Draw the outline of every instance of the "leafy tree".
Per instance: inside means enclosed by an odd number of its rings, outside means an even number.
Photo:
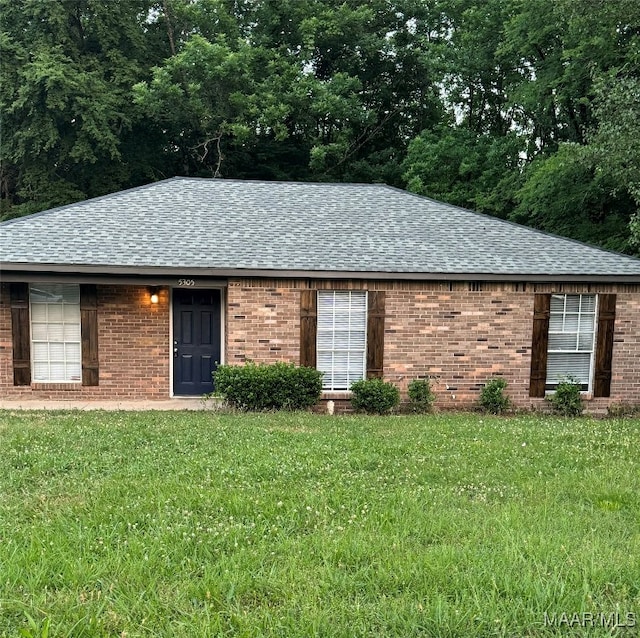
[[[528,134],[528,156],[530,160],[540,153],[554,153],[561,142],[582,142],[590,119],[589,102],[588,98],[591,82],[588,63],[572,38],[574,34],[565,11],[561,11],[557,0],[540,0],[534,3],[523,0],[512,0],[509,15],[503,26],[503,38],[499,48],[500,54],[515,62],[519,79],[508,87],[505,98],[512,109],[514,125]]]
[[[633,213],[640,173],[637,150],[638,128],[638,39],[640,32],[640,5],[629,0],[614,3],[596,0],[588,5],[567,0],[490,0],[481,4],[468,0],[441,3],[451,36],[446,41],[444,65],[445,98],[450,108],[450,124],[423,131],[409,146],[403,169],[410,189],[463,206],[509,218],[525,224],[619,250],[632,251],[628,222],[637,237],[640,221]]]
[[[125,0],[0,0],[1,81],[0,218],[22,214],[178,174],[268,179],[387,182],[446,201],[616,249],[640,251],[640,172],[637,149],[640,115],[640,4],[635,0],[535,0],[368,0]]]
[[[0,8],[3,17],[1,43],[3,63],[0,68],[3,90],[0,96],[3,130],[1,151],[0,192],[4,216],[13,216],[116,190],[126,185],[147,181],[152,177],[143,157],[153,142],[130,99],[130,87],[145,71],[147,61],[156,52],[151,36],[145,39],[140,26],[142,17],[148,14],[151,5],[145,0],[134,0],[124,3],[107,3],[96,0],[60,0],[48,2],[1,0]],[[137,148],[136,152],[125,157],[123,150]]]
[[[464,207],[506,218],[514,206],[515,189],[520,179],[519,156],[523,143],[522,139],[514,133],[503,136],[495,136],[487,134],[478,134],[463,126],[438,127],[432,131],[425,131],[411,142],[404,165],[406,169],[405,177],[409,190]]]
[[[393,7],[383,0],[366,3],[332,0],[308,0],[240,4],[209,0],[193,4],[184,0],[174,0],[158,19],[169,25],[175,54],[154,69],[153,78],[136,86],[136,103],[147,109],[157,126],[169,136],[168,149],[182,158],[184,171],[237,176],[256,173],[244,160],[261,156],[274,161],[268,167],[262,162],[266,173],[324,180],[401,181],[400,165],[409,140],[440,116],[436,84],[421,25],[432,19],[423,4],[400,0]],[[289,161],[276,148],[289,148],[296,163]],[[211,30],[212,16],[218,16],[219,30]]]
[[[291,64],[286,71],[280,66],[277,73],[268,76],[263,94],[280,101],[271,106],[270,117],[262,128],[277,130],[309,154],[310,176],[315,179],[349,181],[384,181],[398,185],[402,184],[400,167],[408,142],[424,128],[437,122],[442,114],[431,56],[431,43],[424,37],[436,20],[431,4],[400,0],[393,4],[380,0],[363,3],[352,0],[308,0],[291,3],[257,3],[252,20],[256,27],[250,34],[255,44],[277,50]]]
[[[184,173],[188,174],[207,166],[214,177],[221,174],[220,168],[224,157],[221,148],[223,138],[242,142],[251,135],[251,103],[256,83],[255,77],[261,62],[261,53],[242,41],[229,43],[222,34],[213,43],[195,33],[182,47],[180,51],[166,60],[163,65],[154,68],[151,81],[137,84],[134,88],[135,101],[162,130],[168,142],[166,152],[178,154]]]
[[[400,184],[401,165],[409,141],[425,128],[434,125],[443,114],[437,92],[438,75],[433,62],[433,40],[437,40],[437,15],[432,4],[400,0],[392,4],[382,0],[373,0],[365,4],[352,0],[347,1],[315,2],[318,11],[302,23],[305,37],[303,50],[315,82],[326,83],[332,78],[341,77],[343,83],[330,88],[329,95],[340,94],[344,107],[335,118],[329,102],[309,105],[317,132],[311,153],[311,166],[320,178],[350,181],[383,181]]]
[[[580,60],[582,66],[589,71],[591,81],[590,108],[593,116],[585,136],[585,147],[582,155],[585,166],[595,171],[597,182],[605,188],[611,200],[624,202],[615,206],[615,214],[628,217],[631,200],[636,206],[625,238],[640,255],[640,167],[638,139],[640,115],[640,5],[634,0],[618,0],[614,2],[595,0],[588,5],[562,0],[558,9],[567,15],[574,35],[574,46],[566,54]]]
[[[608,77],[601,80],[597,86],[597,97],[595,111],[598,117],[598,124],[590,140],[586,156],[590,160],[594,162],[598,175],[608,182],[612,197],[623,199],[627,196],[633,199],[635,210],[631,217],[629,229],[632,243],[640,250],[640,166],[640,77],[632,76],[621,76],[612,72]]]
[[[521,82],[522,78],[517,67],[518,61],[514,55],[509,55],[502,47],[504,26],[510,14],[510,3],[503,0],[487,0],[482,3],[471,0],[448,0],[442,4],[445,25],[449,34],[444,43],[444,52],[441,64],[445,97],[459,126],[464,126],[479,135],[486,134],[497,136],[506,135],[515,117],[507,102],[510,87]]]
[[[527,168],[525,185],[517,192],[518,204],[509,218],[517,222],[524,222],[546,231],[566,236],[614,250],[630,251],[628,227],[630,217],[634,209],[633,202],[625,192],[616,193],[613,184],[607,175],[597,170],[593,164],[588,162],[584,147],[574,144],[563,144],[555,154],[538,158]]]

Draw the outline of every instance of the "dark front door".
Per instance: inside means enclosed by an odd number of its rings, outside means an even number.
[[[221,352],[221,290],[174,289],[173,294],[173,389],[174,395],[200,395],[213,391],[212,373],[220,362]]]

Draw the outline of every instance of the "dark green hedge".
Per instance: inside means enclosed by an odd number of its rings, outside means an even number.
[[[289,363],[279,362],[274,364],[263,364],[247,363],[241,366],[229,365],[220,365],[214,374],[215,393],[221,396],[232,406],[239,409],[251,411],[280,410],[305,410],[316,404],[320,398],[322,389],[322,373],[313,368],[296,366]]]
[[[351,404],[355,410],[369,413],[380,414],[384,414],[389,412],[399,404],[400,398],[399,390],[395,385],[377,378],[373,378],[354,382],[351,386],[352,395]]]

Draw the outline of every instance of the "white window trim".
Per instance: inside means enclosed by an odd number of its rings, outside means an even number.
[[[361,379],[366,379],[367,351],[368,346],[367,339],[368,299],[368,292],[365,290],[335,290],[318,290],[316,294],[317,296],[317,320],[318,326],[316,330],[316,368],[320,370],[319,363],[319,353],[322,351],[329,351],[328,349],[320,347],[319,339],[320,333],[319,325],[320,313],[320,298],[321,294],[331,293],[335,296],[336,293],[350,294],[350,299],[354,293],[361,293],[364,298],[365,317],[364,324],[364,343],[362,353],[362,374]],[[323,375],[323,379],[322,398],[347,398],[351,396],[350,386],[355,380],[349,382],[349,387],[334,387],[333,381],[329,387],[325,387],[325,382],[326,376]],[[330,352],[336,352],[332,348]]]
[[[59,384],[82,385],[82,338],[81,313],[78,320],[79,338],[78,342],[80,355],[80,373],[78,379],[51,379],[50,374],[51,366],[50,353],[48,358],[49,374],[46,379],[39,379],[36,375],[36,368],[35,345],[43,343],[51,344],[50,341],[35,340],[33,332],[34,319],[33,318],[33,303],[31,297],[31,293],[32,287],[53,285],[57,282],[31,282],[28,287],[29,311],[29,324],[30,344],[31,354],[30,358],[32,383],[39,384]],[[67,361],[65,354],[64,364],[66,368]],[[64,329],[65,322],[63,318],[62,324]],[[66,341],[62,341],[61,344],[66,344]],[[79,284],[75,284],[79,288]],[[80,308],[80,301],[78,305]]]
[[[592,295],[595,297],[594,308],[594,322],[593,339],[590,354],[590,366],[588,384],[587,389],[581,389],[580,393],[585,396],[591,396],[593,392],[593,387],[595,371],[595,359],[598,334],[599,298],[599,294],[593,293],[551,293],[557,295],[561,295],[565,297],[572,296],[585,296]],[[562,354],[568,352],[585,353],[588,351],[581,351],[551,350],[547,346],[547,355],[554,353],[558,353]],[[555,394],[556,390],[554,387],[553,389],[545,389],[545,396]],[[548,337],[552,331],[548,330]],[[578,316],[581,316],[579,311]]]

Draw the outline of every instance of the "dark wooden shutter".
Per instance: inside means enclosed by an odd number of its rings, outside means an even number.
[[[80,293],[81,327],[82,353],[82,385],[87,386],[97,386],[99,381],[98,336],[97,313],[97,292],[95,284],[80,284]]]
[[[300,365],[315,368],[317,360],[316,353],[317,319],[317,290],[302,290],[301,295],[300,328]]]
[[[598,311],[597,338],[595,358],[594,391],[594,397],[609,397],[612,372],[612,358],[616,300],[616,294],[603,294],[598,296]]]
[[[368,296],[367,327],[367,367],[366,374],[367,378],[383,378],[384,341],[385,303],[385,291],[369,291]]]
[[[25,283],[10,283],[10,294],[12,329],[13,361],[13,380],[15,386],[31,385],[30,336],[29,291],[29,285]]]
[[[544,397],[545,393],[547,362],[550,307],[551,294],[536,294],[534,297],[534,314],[532,344],[530,382],[530,389],[529,393],[530,397]]]

